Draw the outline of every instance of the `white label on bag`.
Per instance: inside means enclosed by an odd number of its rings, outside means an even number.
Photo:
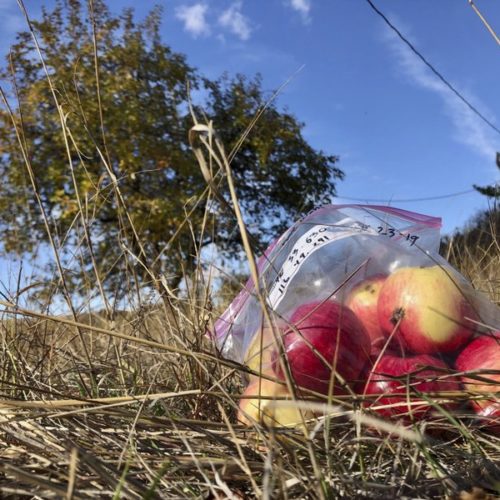
[[[357,234],[363,233],[378,234],[370,226],[353,221],[351,218],[346,218],[333,225],[315,225],[297,240],[269,290],[268,299],[268,303],[271,307],[276,308],[283,298],[293,277],[295,276],[303,264],[310,255],[324,246],[338,240]],[[345,224],[348,227],[342,228]]]

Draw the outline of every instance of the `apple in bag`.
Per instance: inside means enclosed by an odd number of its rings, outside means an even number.
[[[313,411],[300,409],[292,403],[283,407],[278,404],[271,404],[272,401],[279,400],[293,401],[293,399],[287,390],[286,386],[266,379],[254,379],[245,389],[240,400],[238,415],[238,421],[248,426],[258,423],[271,427],[297,426],[314,417]]]
[[[450,391],[456,391],[460,389],[460,384],[458,378],[447,374],[449,368],[444,362],[434,356],[426,355],[418,355],[403,357],[387,354],[381,357],[369,375],[364,392],[365,396],[375,396],[367,398],[366,407],[373,407],[376,412],[385,417],[404,416],[408,417],[412,416],[414,420],[423,419],[433,408],[433,404],[418,395],[420,394]],[[446,407],[450,408],[455,405],[447,402]]]
[[[380,324],[385,333],[389,335],[394,334],[394,340],[414,353],[427,354],[453,352],[466,344],[475,330],[474,321],[479,319],[474,309],[451,273],[452,271],[436,265],[431,267],[408,267],[398,269],[387,278],[380,291],[378,302],[378,315]]]
[[[337,302],[327,300],[321,302],[317,301],[304,304],[298,307],[290,317],[290,326],[283,332],[283,340],[285,355],[293,382],[299,387],[308,389],[323,394],[328,394],[330,390],[337,393],[346,393],[344,381],[350,386],[356,382],[369,359],[370,349],[370,339],[362,323],[350,309]],[[274,369],[279,378],[284,379],[283,367],[278,356],[274,357]]]
[[[244,364],[251,369],[259,373],[273,373],[272,364],[273,354],[277,347],[275,343],[273,331],[272,331],[271,327],[261,327],[255,334],[244,356]]]
[[[380,325],[378,315],[378,300],[380,291],[387,277],[386,275],[378,274],[366,279],[355,285],[349,293],[345,301],[345,305],[354,312],[363,325],[370,339],[371,347],[371,355],[377,355],[383,347],[387,337]]]
[[[462,379],[465,389],[475,395],[483,395],[483,398],[473,400],[472,405],[476,413],[485,419],[488,425],[500,433],[500,331],[482,334],[464,348],[455,362],[455,368],[461,372],[471,372],[470,376],[462,375]]]

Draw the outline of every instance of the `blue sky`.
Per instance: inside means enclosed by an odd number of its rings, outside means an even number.
[[[493,156],[500,147],[500,136],[469,111],[403,44],[363,0],[265,0],[165,2],[164,40],[175,49],[187,54],[189,61],[213,78],[225,70],[262,74],[266,88],[272,90],[295,75],[280,95],[279,104],[288,106],[306,125],[305,134],[314,146],[339,155],[347,179],[338,185],[338,193],[346,198],[389,200],[423,198],[465,191],[473,184],[488,184],[499,179]],[[500,75],[500,49],[466,1],[449,0],[409,2],[378,0],[376,4],[465,97],[499,127],[500,105],[498,98]],[[400,204],[404,208],[442,217],[445,232],[461,225],[478,209],[486,206],[486,200],[475,192],[453,198]],[[485,1],[476,3],[492,25],[500,28],[500,9]]]
[[[364,0],[211,0],[108,0],[113,12],[132,5],[140,18],[156,4],[164,6],[163,40],[176,51],[186,53],[188,62],[213,79],[223,72],[261,73],[265,89],[271,91],[293,77],[278,97],[279,106],[285,106],[306,124],[304,134],[314,147],[340,156],[340,165],[347,178],[337,186],[340,200],[404,200],[445,195],[469,190],[473,184],[490,184],[499,180],[494,155],[500,148],[500,135],[488,127],[445,87],[387,27]],[[500,76],[500,48],[465,0],[373,1],[438,70],[475,106],[500,129],[500,102],[498,95]],[[486,198],[473,192],[451,198],[414,202],[392,201],[393,205],[443,218],[443,230],[449,232],[463,224],[478,210],[487,206]],[[24,26],[16,0],[0,0],[0,27],[3,54],[7,53],[15,32]],[[500,34],[500,7],[492,1],[476,0],[476,4],[492,26]],[[31,18],[39,16],[41,4],[52,6],[52,1],[24,0]]]

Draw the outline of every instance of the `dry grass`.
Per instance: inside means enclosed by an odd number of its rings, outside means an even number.
[[[477,220],[471,224],[471,226],[449,238],[448,242],[443,252],[449,261],[465,276],[471,281],[476,290],[482,290],[495,304],[500,304],[500,240],[499,236],[500,224],[500,208],[497,203],[493,203],[489,210]]]
[[[126,313],[108,310],[94,313],[76,306],[64,282],[68,271],[56,260],[61,248],[51,242],[59,273],[45,288],[51,291],[36,302],[25,300],[31,290],[12,290],[0,304],[0,491],[3,498],[255,498],[494,498],[500,494],[500,438],[482,429],[465,405],[467,394],[453,395],[459,405],[453,416],[441,410],[433,421],[406,427],[381,421],[360,411],[360,402],[349,398],[321,406],[324,416],[309,423],[306,429],[271,429],[258,425],[250,429],[237,423],[235,418],[245,367],[221,358],[205,334],[216,316],[210,280],[200,268],[186,278],[187,290],[181,297],[173,293],[160,276],[150,275],[157,287]],[[190,138],[208,187],[202,196],[216,198],[236,215],[253,275],[257,273],[231,177],[231,170],[222,146],[213,139],[211,127],[197,123]],[[497,243],[478,257],[470,248],[453,248],[449,251],[461,252],[462,271],[499,303],[499,251]],[[62,295],[69,314],[56,316],[47,313]],[[229,183],[231,204],[219,195],[220,183]],[[91,224],[82,208],[81,227]],[[132,218],[125,218],[135,235]],[[106,294],[99,280],[93,285]],[[111,183],[120,200],[119,185]],[[83,295],[96,296],[91,287]],[[265,297],[260,297],[265,312]]]

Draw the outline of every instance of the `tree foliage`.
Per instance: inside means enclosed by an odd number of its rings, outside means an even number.
[[[499,184],[495,184],[493,185],[483,186],[473,185],[474,188],[480,193],[484,195],[489,198],[493,198],[496,199],[500,198],[500,186]]]
[[[484,186],[473,185],[474,189],[476,189],[480,193],[484,195],[489,198],[498,199],[500,198],[500,185],[497,181],[497,183],[492,185]],[[496,152],[496,165],[500,171],[500,152]]]
[[[450,235],[446,235],[442,238],[440,251],[456,269],[473,281],[483,291],[491,285],[492,297],[498,296],[498,282],[500,258],[499,246],[500,224],[500,211],[494,205],[491,209],[478,212],[463,228],[457,229]]]
[[[201,197],[207,186],[188,144],[188,131],[193,124],[189,108],[189,89],[200,89],[204,99],[194,111],[212,122],[228,153],[233,149],[269,96],[264,92],[260,77],[224,76],[217,80],[206,79],[160,39],[161,10],[155,8],[143,22],[137,22],[131,9],[114,16],[102,1],[94,0],[92,12],[88,12],[79,0],[66,0],[33,23],[50,79],[50,83],[29,31],[19,33],[0,77],[11,82],[7,96],[13,110],[10,116],[6,105],[0,111],[0,232],[5,252],[29,253],[42,242],[47,242],[47,231],[28,173],[27,162],[33,171],[40,200],[48,216],[49,226],[66,256],[78,255],[83,275],[75,275],[76,284],[91,268],[92,256],[108,286],[119,286],[119,277],[134,255],[147,263],[148,268],[177,282],[183,266],[194,266],[200,247],[215,242],[220,251],[231,254],[239,250],[239,240],[232,215],[221,209],[210,209],[211,218],[206,218],[208,198]],[[230,163],[246,219],[257,241],[264,245],[302,212],[334,197],[336,181],[344,175],[336,166],[337,158],[314,149],[303,137],[303,123],[271,101]],[[139,284],[148,276],[141,265],[134,267],[134,277]],[[206,226],[202,237],[197,230],[203,222]],[[226,186],[222,183],[219,192],[226,197]],[[189,224],[183,223],[189,211]],[[24,147],[28,161],[21,154]]]

